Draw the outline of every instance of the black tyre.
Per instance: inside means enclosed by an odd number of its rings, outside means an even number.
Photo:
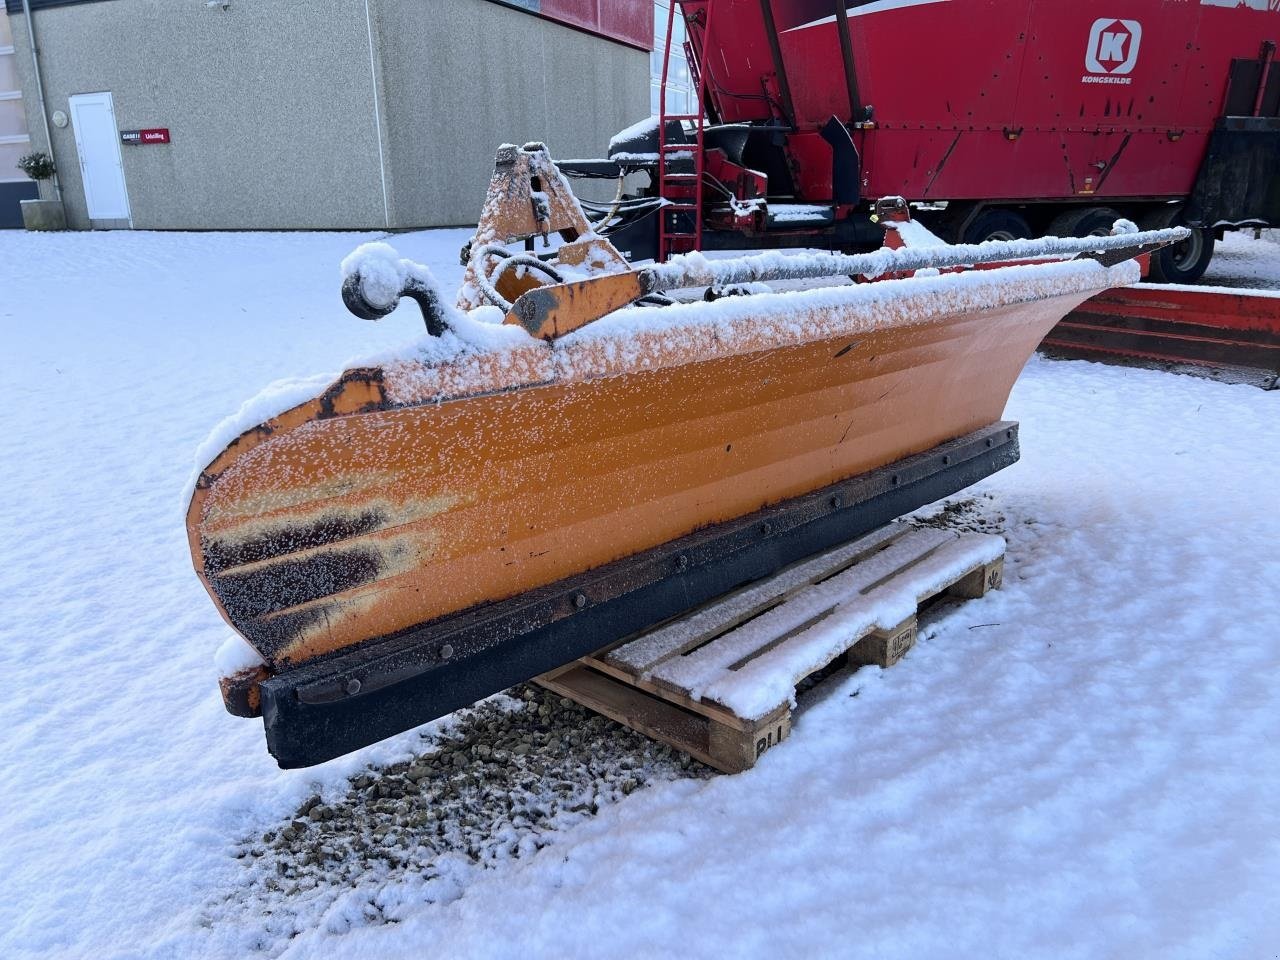
[[[1031,238],[1032,234],[1030,226],[1025,218],[1014,210],[1002,208],[988,208],[979,213],[965,229],[960,241],[966,244],[976,244],[991,240],[1005,241]]]
[[[1152,255],[1148,280],[1152,282],[1165,283],[1194,283],[1203,275],[1213,255],[1215,240],[1212,230],[1193,229],[1190,237],[1179,243],[1163,248]],[[1181,205],[1165,205],[1148,212],[1141,220],[1143,230],[1154,230],[1184,225]]]
[[[1122,217],[1114,208],[1089,206],[1069,209],[1057,215],[1051,222],[1047,232],[1048,236],[1069,237],[1105,236],[1110,234],[1115,222]]]

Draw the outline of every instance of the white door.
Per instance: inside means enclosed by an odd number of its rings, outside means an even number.
[[[112,95],[106,92],[71,96],[70,110],[86,199],[89,219],[126,220],[131,216],[123,171],[119,135],[114,114]]]

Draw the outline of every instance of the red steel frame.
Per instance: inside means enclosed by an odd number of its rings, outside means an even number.
[[[706,94],[704,80],[705,72],[697,68],[693,56],[687,60],[697,89],[698,109],[696,114],[669,114],[667,104],[668,82],[676,11],[684,5],[682,0],[670,0],[660,90],[658,192],[664,204],[660,217],[658,262],[663,262],[673,253],[700,250],[704,224],[703,181],[705,166],[704,138]],[[695,146],[685,142],[669,144],[667,140],[667,125],[669,121],[695,123]],[[675,172],[672,168],[674,160],[691,150],[694,169],[693,173]],[[702,36],[710,39],[712,0],[702,0]],[[694,231],[678,229],[677,222],[680,214],[693,214]]]
[[[1218,368],[1237,368],[1258,371],[1249,381],[1274,388],[1280,375],[1280,293],[1234,290],[1221,288],[1163,287],[1142,285],[1099,293],[1064,318],[1046,338],[1041,348],[1064,355],[1101,359],[1118,356],[1130,359]]]

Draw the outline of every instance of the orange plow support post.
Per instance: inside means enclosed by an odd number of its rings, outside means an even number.
[[[254,647],[263,661],[222,682],[229,710],[263,717],[270,751],[286,767],[314,764],[429,720],[558,666],[964,487],[1017,460],[1017,425],[1001,421],[1007,395],[1031,351],[1064,315],[1101,290],[1138,279],[1132,256],[1178,238],[1178,231],[1071,241],[1049,253],[1083,258],[854,285],[847,277],[1043,255],[1045,248],[1014,244],[880,252],[862,257],[765,255],[716,262],[693,256],[634,270],[588,227],[541,148],[503,149],[459,301],[471,314],[446,306],[428,273],[383,245],[359,250],[348,265],[343,295],[355,313],[376,318],[407,295],[421,304],[431,336],[394,358],[348,370],[317,396],[245,430],[202,470],[186,520],[194,567],[226,621]],[[551,262],[502,250],[529,227],[560,233],[571,252]],[[672,302],[659,292],[755,283],[715,302]],[[757,284],[800,279],[809,288],[778,291]]]
[[[1141,285],[1101,292],[1067,315],[1047,336],[1041,349],[1049,355],[1170,367],[1230,382],[1243,382],[1274,390],[1280,377],[1280,293],[1257,291],[1239,292],[1226,288]]]

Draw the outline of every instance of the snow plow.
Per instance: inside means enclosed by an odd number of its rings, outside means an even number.
[[[1135,257],[1184,239],[1182,229],[1089,238],[878,250],[867,254],[769,253],[716,261],[693,253],[651,266],[633,267],[590,223],[541,144],[501,149],[456,305],[449,304],[428,271],[381,244],[364,246],[344,262],[343,300],[361,318],[385,317],[405,296],[419,303],[429,335],[397,355],[346,370],[318,394],[241,432],[200,471],[186,518],[193,565],[223,617],[262,659],[221,679],[229,711],[263,718],[269,750],[283,768],[318,763],[428,721],[564,664],[974,483],[1018,459],[1017,425],[1001,420],[1008,393],[1030,353],[1062,316],[1099,291],[1136,282]],[[561,239],[552,254],[533,254],[534,237]]]

